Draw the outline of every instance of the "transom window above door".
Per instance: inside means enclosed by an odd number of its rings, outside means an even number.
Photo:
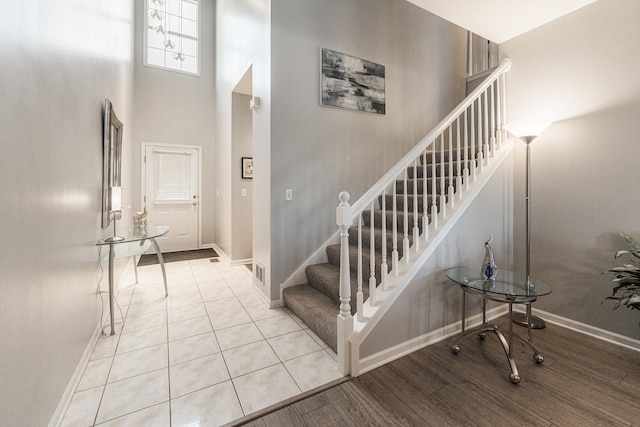
[[[199,58],[199,28],[200,4],[198,0],[146,0],[145,7],[144,52],[144,65],[166,69],[196,75],[200,75]]]

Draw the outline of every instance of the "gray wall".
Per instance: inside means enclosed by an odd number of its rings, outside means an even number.
[[[42,426],[48,424],[99,321],[100,301],[95,292],[99,276],[97,240],[102,234],[101,217],[103,111],[104,98],[109,98],[124,126],[123,188],[131,187],[132,73],[132,4],[131,0],[97,1],[1,0],[0,49],[4,59],[0,71],[0,130],[0,194],[4,195],[0,208],[0,335],[0,365],[2,369],[0,388],[0,424],[10,426]],[[125,205],[130,203],[131,194],[124,194]]]
[[[639,28],[640,2],[633,0],[602,0],[501,45],[501,54],[514,60],[507,80],[509,120],[544,116],[557,120],[532,146],[532,274],[553,284],[554,292],[533,306],[558,315],[640,340],[639,314],[625,309],[611,310],[613,304],[600,302],[612,292],[609,277],[600,273],[624,261],[612,259],[617,249],[625,248],[625,242],[616,235],[621,232],[640,239],[640,192],[638,188],[638,159],[640,155],[640,81]],[[518,143],[515,155],[515,205],[516,231],[514,244],[516,267],[524,271],[524,144]]]
[[[415,144],[464,97],[467,32],[403,0],[282,0],[272,2],[272,67],[271,187],[271,299],[278,299],[279,286],[296,268],[336,231],[335,212],[339,191],[349,190],[353,202]],[[324,107],[319,106],[319,49],[323,47],[378,63],[386,67],[386,116]],[[293,188],[293,201],[285,201],[285,191]]]
[[[202,217],[202,245],[215,243],[215,170],[214,166],[216,155],[214,146],[215,134],[215,82],[214,39],[215,3],[210,1],[201,1],[200,76],[191,75],[143,66],[143,47],[144,1],[135,1],[135,39],[134,116],[133,137],[134,148],[132,158],[135,184],[128,191],[134,192],[132,212],[142,210],[140,191],[141,142],[146,142],[181,145],[193,145],[202,147],[202,193],[200,198]]]
[[[437,329],[461,321],[461,289],[446,277],[446,270],[451,267],[462,266],[476,267],[480,270],[485,255],[484,242],[493,234],[492,246],[498,268],[507,270],[512,267],[513,253],[511,245],[513,237],[512,187],[513,177],[513,156],[509,156],[456,224],[454,228],[437,247],[436,251],[391,308],[384,318],[364,341],[361,350],[361,357],[369,356],[403,343]],[[468,302],[468,316],[481,312],[481,298],[469,297]],[[491,303],[489,309],[496,305]]]

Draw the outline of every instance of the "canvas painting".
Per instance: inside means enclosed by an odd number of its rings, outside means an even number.
[[[355,57],[322,48],[321,53],[321,105],[343,108],[372,113],[385,114],[385,66]]]

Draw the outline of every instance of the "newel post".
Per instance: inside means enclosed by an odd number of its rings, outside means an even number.
[[[348,192],[341,192],[339,195],[340,204],[336,210],[336,221],[340,231],[341,252],[340,267],[340,310],[337,316],[337,345],[338,367],[343,375],[349,374],[350,369],[349,358],[350,358],[348,341],[353,333],[353,318],[351,314],[351,304],[350,306],[351,295],[348,230],[352,223],[352,208],[348,203],[350,196]]]

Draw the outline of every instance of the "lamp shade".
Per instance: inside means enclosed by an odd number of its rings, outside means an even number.
[[[114,211],[122,211],[121,187],[110,187],[110,194],[111,210]]]
[[[536,119],[532,120],[521,120],[507,123],[505,127],[508,132],[519,138],[527,138],[532,139],[537,137],[553,123],[553,120],[541,119]]]

